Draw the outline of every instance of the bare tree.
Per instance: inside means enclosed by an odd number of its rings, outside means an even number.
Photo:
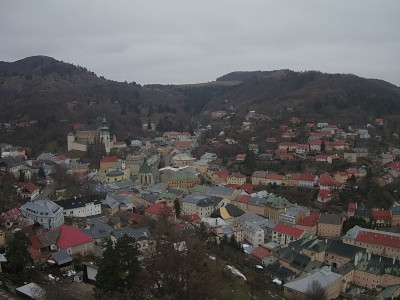
[[[326,300],[325,290],[322,286],[321,283],[315,280],[312,280],[308,285],[306,294],[309,295],[309,300]]]

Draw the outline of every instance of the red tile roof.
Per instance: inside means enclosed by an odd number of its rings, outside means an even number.
[[[329,190],[320,190],[318,194],[318,197],[324,198],[328,198],[331,197],[331,194]]]
[[[300,174],[300,179],[298,180],[305,181],[314,181],[316,177],[316,175],[314,174],[310,174],[302,173],[304,174]]]
[[[184,220],[189,222],[198,221],[200,220],[200,218],[197,214],[193,214],[191,215],[183,215],[180,217]]]
[[[6,220],[14,219],[21,214],[21,210],[20,212],[19,208],[14,208],[6,212],[2,213],[2,217]]]
[[[160,203],[157,203],[153,204],[146,209],[145,212],[148,213],[156,215],[163,215],[167,216],[172,215],[173,209],[164,204],[159,202]]]
[[[108,157],[103,157],[100,162],[101,163],[107,163],[111,162],[113,163],[118,162],[118,158],[115,156],[112,156]]]
[[[266,177],[266,179],[277,180],[282,180],[283,175],[272,173],[268,173]]]
[[[84,233],[73,227],[64,224],[52,230],[61,230],[59,238],[56,244],[59,247],[66,250],[71,247],[80,245],[94,241],[92,237]]]
[[[32,259],[33,260],[43,259],[47,257],[45,256],[40,252],[32,247],[28,247],[27,250],[29,252]]]
[[[356,203],[349,203],[348,207],[348,211],[351,212],[355,212],[357,205]]]
[[[30,239],[31,243],[31,247],[35,250],[38,250],[42,248],[42,247],[39,241],[36,236],[31,236]]]
[[[277,232],[294,237],[298,238],[303,234],[304,230],[280,223],[275,226],[274,231]]]
[[[391,211],[389,210],[373,210],[371,211],[372,217],[376,220],[387,220],[391,219]]]
[[[360,231],[356,238],[356,241],[364,242],[374,244],[391,247],[400,248],[400,237],[396,236],[378,233],[366,231]]]
[[[248,195],[243,195],[239,198],[238,202],[247,203],[248,203],[248,202],[250,198],[250,196]]]
[[[25,189],[29,191],[29,193],[32,193],[38,189],[38,187],[34,184],[30,182],[24,183],[26,182],[20,182],[18,183],[18,187],[21,187],[19,188]]]
[[[317,213],[313,213],[308,216],[297,222],[297,225],[311,227],[317,226],[318,221],[320,216],[321,215]]]
[[[235,184],[227,184],[226,186],[227,188],[231,188],[238,189],[239,187],[239,185]]]
[[[258,246],[260,247],[256,247],[251,253],[251,256],[255,259],[260,262],[262,262],[263,259],[268,256],[271,256],[272,254],[271,250]]]
[[[217,176],[225,180],[229,175],[229,171],[225,170],[219,170],[221,171],[217,171],[216,174]]]

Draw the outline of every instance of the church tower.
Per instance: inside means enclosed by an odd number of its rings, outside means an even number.
[[[153,186],[154,184],[154,178],[151,170],[147,162],[146,158],[145,158],[139,170],[139,180],[141,185],[144,186]]]
[[[102,124],[100,128],[100,140],[103,145],[104,145],[106,153],[109,154],[111,149],[111,142],[110,138],[109,127],[106,118],[104,117],[102,121]]]

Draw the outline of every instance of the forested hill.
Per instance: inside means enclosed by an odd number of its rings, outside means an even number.
[[[98,76],[85,68],[44,56],[34,56],[14,62],[0,62],[0,123],[14,123],[27,122],[37,120],[40,131],[31,129],[18,130],[11,132],[3,129],[0,133],[0,141],[17,142],[22,145],[36,141],[42,146],[55,141],[59,148],[65,146],[65,136],[75,123],[79,123],[90,129],[98,127],[98,117],[105,116],[111,121],[112,129],[121,140],[143,134],[142,124],[150,122],[156,125],[158,130],[188,130],[197,124],[189,123],[194,119],[202,121],[213,110],[234,110],[239,119],[251,110],[277,117],[290,107],[295,115],[308,120],[323,119],[327,121],[355,122],[363,123],[368,122],[373,118],[400,115],[400,88],[381,80],[360,78],[354,75],[326,74],[314,71],[304,72],[295,72],[287,70],[244,72],[233,72],[220,77],[216,81],[202,84],[180,85],[150,85],[141,86],[133,82],[116,82]]]

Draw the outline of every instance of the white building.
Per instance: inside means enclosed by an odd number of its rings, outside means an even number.
[[[77,197],[69,199],[57,201],[57,204],[63,208],[65,217],[86,217],[93,216],[101,214],[101,201],[95,197],[91,196],[86,197],[82,197],[78,198]]]

